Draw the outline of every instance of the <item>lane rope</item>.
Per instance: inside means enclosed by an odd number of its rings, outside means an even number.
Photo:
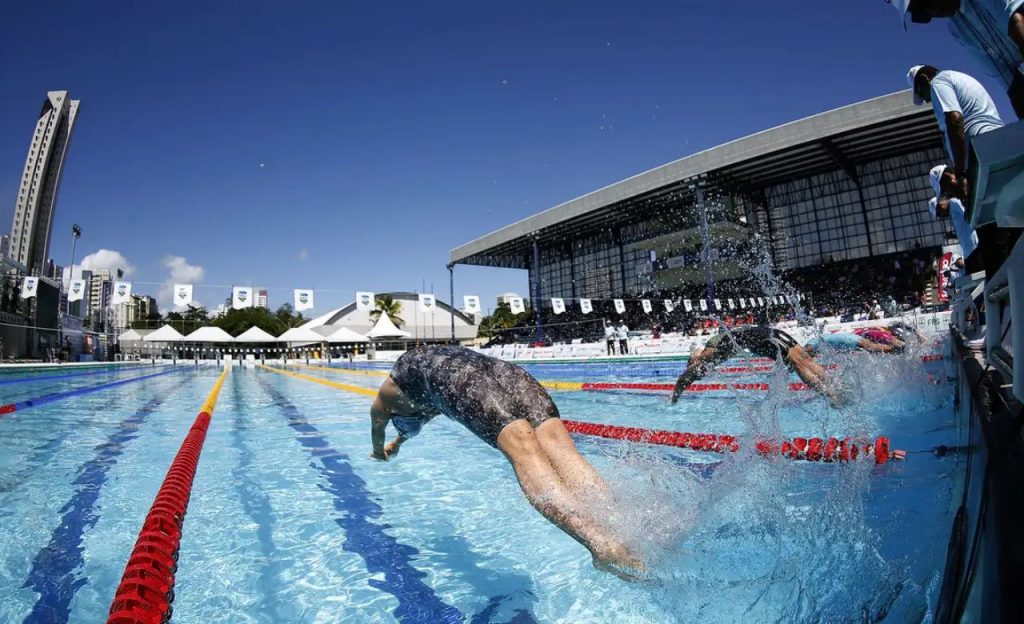
[[[111,368],[81,372],[69,373],[58,375],[50,375],[18,378],[14,379],[0,379],[0,385],[9,385],[37,381],[47,381],[84,376],[90,376],[104,374],[117,374],[131,368]],[[161,365],[162,368],[169,365]]]
[[[147,514],[116,591],[109,611],[108,624],[160,624],[170,620],[174,596],[175,576],[184,520],[187,511],[194,478],[211,418],[220,392],[229,369],[224,368],[202,406],[172,463]]]
[[[100,391],[177,372],[184,370],[183,368],[172,368],[172,370],[164,371],[147,375],[120,380],[66,391],[47,394],[42,396],[0,406],[0,418],[8,414],[70,398]]]

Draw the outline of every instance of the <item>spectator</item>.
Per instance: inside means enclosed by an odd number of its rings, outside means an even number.
[[[1004,125],[989,94],[974,78],[966,74],[950,70],[941,71],[930,65],[917,65],[908,70],[907,80],[913,90],[913,100],[916,105],[927,101],[932,104],[938,123],[946,138],[947,151],[954,165],[953,175],[960,188],[960,196],[967,196],[966,180],[968,149],[968,141],[976,136],[999,128]]]
[[[884,318],[883,311],[877,299],[871,301],[871,306],[869,312],[869,319],[875,320]]]
[[[619,344],[619,353],[622,355],[627,355],[629,351],[628,348],[628,337],[629,329],[624,320],[623,319],[617,329],[617,333]]]
[[[964,207],[959,198],[949,196],[958,188],[956,180],[952,173],[947,170],[947,166],[943,164],[935,167],[930,171],[930,182],[936,196],[930,200],[928,207],[933,218],[940,219],[949,219],[955,233],[960,243],[962,255],[966,258],[973,271],[981,270],[980,261],[980,256],[973,253],[978,243],[978,237],[974,230],[966,220]]]
[[[1024,53],[1024,19],[1018,11],[1024,0],[888,0],[899,13],[905,29],[908,13],[914,23],[927,23],[934,19],[948,19],[948,29],[953,38],[970,53],[980,63],[986,74],[999,79],[1007,88],[1007,94],[1018,118],[1024,117],[1024,74],[1021,69]]]
[[[607,352],[609,356],[615,355],[616,339],[616,330],[613,323],[609,323],[606,319],[604,329],[607,346]]]

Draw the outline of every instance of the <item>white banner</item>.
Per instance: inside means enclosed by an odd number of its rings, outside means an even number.
[[[176,307],[185,307],[192,303],[193,299],[193,285],[189,284],[174,284],[173,289],[173,305]]]
[[[75,279],[70,282],[68,294],[68,302],[80,301],[84,298],[85,288],[85,280],[81,279]]]
[[[233,309],[241,309],[253,307],[253,298],[252,287],[234,287],[233,290],[232,305]]]
[[[464,311],[469,314],[477,314],[481,313],[479,296],[473,295],[464,295]]]
[[[559,315],[565,312],[565,306],[563,298],[552,298],[551,301],[552,307],[554,314]]]
[[[621,315],[625,312],[625,305],[623,300],[619,299],[614,299],[613,301],[616,312]]]
[[[294,289],[294,310],[299,311],[314,308],[314,292],[310,289]]]
[[[423,314],[430,314],[434,312],[436,307],[436,302],[435,295],[422,293],[418,295],[418,299],[420,306],[420,312]]]
[[[590,299],[580,299],[579,301],[581,312],[584,314],[589,314],[592,310],[592,304]]]
[[[798,293],[798,300],[800,301],[804,301],[805,297],[803,293]]]
[[[727,301],[727,302],[729,309],[735,309],[735,304],[734,299],[730,298]]]
[[[525,312],[525,306],[524,301],[522,297],[515,297],[509,299],[509,303],[510,309],[513,314],[520,314]]]
[[[129,302],[131,298],[132,286],[131,282],[116,281],[114,285],[111,303],[113,305]]]
[[[671,313],[674,309],[674,305],[671,299],[665,299],[663,302],[666,312]]]
[[[764,307],[764,299],[761,297],[757,297],[758,305],[760,307]]]
[[[371,311],[375,309],[375,297],[373,292],[361,291],[357,291],[355,295],[356,309],[360,311]]]
[[[742,310],[746,308],[746,303],[744,298],[740,297],[739,300],[739,306]]]
[[[683,302],[684,308],[686,312],[692,312],[693,308],[691,301],[691,300],[688,299],[684,299]]]
[[[752,297],[748,300],[749,307],[753,308],[756,307],[756,299]]]
[[[21,291],[21,298],[26,299],[31,298],[36,296],[38,287],[38,277],[25,277],[22,282]]]
[[[652,302],[646,298],[641,301],[642,308],[645,313],[650,314],[652,311]]]
[[[721,300],[716,298],[715,300],[714,298],[714,305],[717,311],[718,310],[722,310],[723,308],[721,302]]]
[[[708,305],[706,300],[704,299],[700,299],[699,302],[700,309],[703,311],[707,311],[708,309]]]

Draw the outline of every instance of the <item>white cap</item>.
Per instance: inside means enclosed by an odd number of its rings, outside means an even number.
[[[938,199],[941,195],[941,178],[947,167],[945,164],[934,166],[930,171],[930,180],[931,186],[935,194],[935,198]]]
[[[910,68],[907,75],[907,81],[912,91],[913,101],[915,105],[920,105],[924,103],[924,101],[916,92],[914,87],[916,76],[919,70],[925,66],[923,65],[917,65]]]
[[[891,5],[900,13],[900,17],[904,30],[906,30],[906,17],[911,0],[888,0]]]

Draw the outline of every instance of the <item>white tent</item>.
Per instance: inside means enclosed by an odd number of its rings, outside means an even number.
[[[221,328],[212,326],[205,326],[197,329],[184,337],[184,341],[191,342],[224,343],[235,342],[233,337]]]
[[[165,325],[143,337],[143,341],[148,342],[180,342],[185,338],[179,332],[169,325]]]
[[[386,313],[382,313],[373,328],[366,334],[368,338],[403,337],[410,337],[411,334],[397,328]]]
[[[132,342],[139,341],[143,340],[143,335],[134,329],[131,329],[123,333],[118,336],[117,339],[120,342]]]
[[[266,343],[275,342],[278,340],[274,336],[256,326],[254,326],[233,339],[237,343]]]
[[[341,327],[327,336],[326,341],[330,343],[364,343],[369,342],[368,338],[346,327]]]
[[[326,341],[325,337],[311,329],[302,327],[298,327],[289,329],[276,339],[277,342],[296,343],[322,343]]]

